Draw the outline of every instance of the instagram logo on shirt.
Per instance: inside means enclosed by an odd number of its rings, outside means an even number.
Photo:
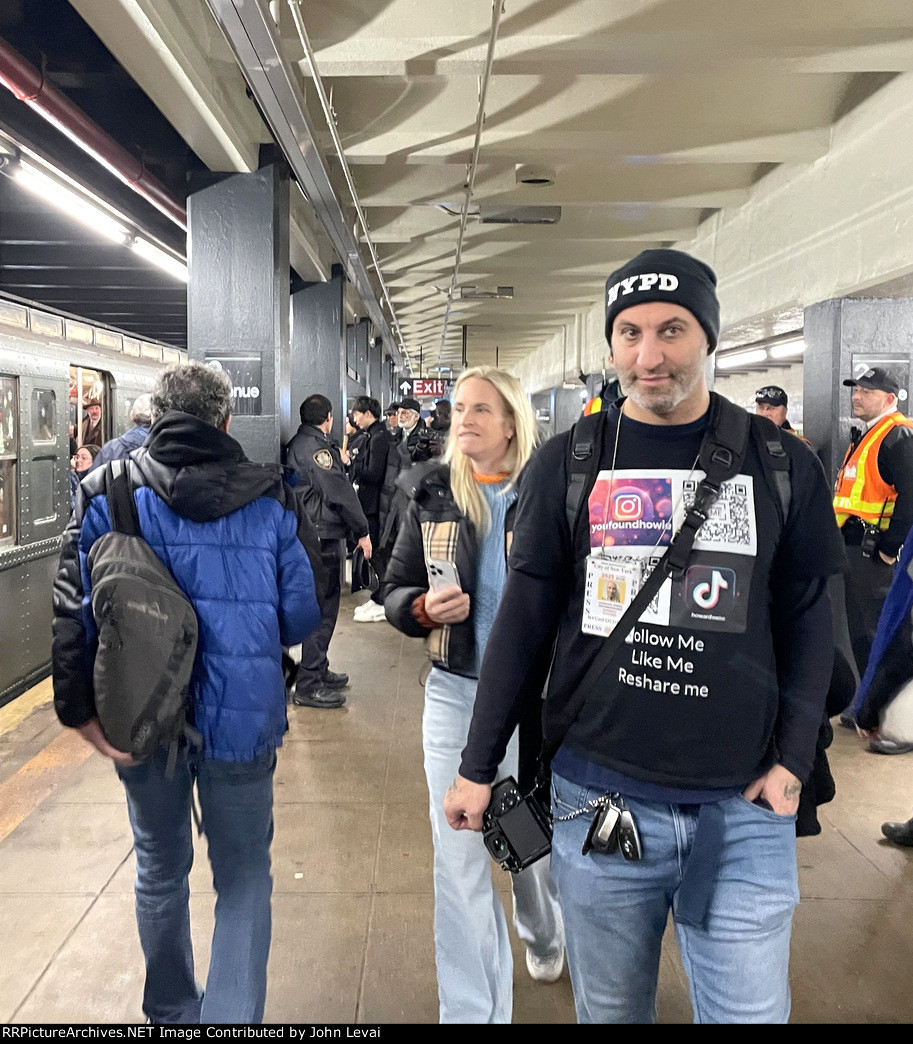
[[[631,522],[641,520],[644,516],[644,507],[643,496],[639,491],[628,489],[623,489],[614,492],[612,499],[611,512],[612,518],[616,521],[626,521]]]

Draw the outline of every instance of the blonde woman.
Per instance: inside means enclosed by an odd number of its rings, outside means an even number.
[[[457,773],[472,714],[481,659],[503,589],[520,474],[535,448],[535,418],[517,380],[503,371],[483,366],[464,371],[455,386],[451,428],[443,462],[432,461],[409,471],[414,493],[385,576],[384,604],[388,620],[408,636],[427,637],[433,666],[424,689],[423,744],[434,849],[435,941],[441,1022],[510,1023],[512,1015],[512,958],[505,916],[492,882],[490,860],[478,833],[451,831],[442,810],[445,791]],[[515,926],[527,949],[529,974],[542,981],[555,981],[563,968],[564,936],[555,888],[545,858],[513,878]],[[498,777],[517,774],[518,744],[515,733]]]

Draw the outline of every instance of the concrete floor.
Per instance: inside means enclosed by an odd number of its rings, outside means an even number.
[[[432,936],[431,845],[420,746],[422,647],[382,623],[353,625],[350,613],[358,599],[345,598],[333,647],[332,666],[351,675],[347,707],[332,712],[290,707],[291,728],[277,767],[272,949],[266,1022],[433,1023],[438,1018]],[[141,1021],[142,962],[133,915],[131,838],[121,787],[108,763],[55,721],[47,681],[0,712],[0,1023],[133,1022]],[[879,840],[881,821],[908,817],[913,799],[913,755],[890,757],[867,754],[854,735],[840,728],[830,755],[839,796],[821,811],[823,834],[800,841],[802,902],[796,916],[792,954],[793,1022],[903,1023],[913,1021],[913,853]],[[515,1022],[573,1023],[573,1001],[567,973],[552,987],[531,981],[515,939]],[[215,902],[204,847],[200,845],[191,883],[198,976],[205,978]],[[687,989],[671,937],[660,970],[659,1018],[662,1023],[690,1022]],[[505,890],[507,878],[498,870],[495,881]]]

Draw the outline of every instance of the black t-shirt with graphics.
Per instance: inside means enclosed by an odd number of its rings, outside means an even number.
[[[744,525],[752,530],[750,554],[701,551],[688,562],[696,568],[671,590],[664,623],[638,623],[568,732],[564,743],[577,755],[634,778],[678,788],[721,788],[745,785],[779,761],[803,780],[810,770],[832,664],[831,620],[824,577],[843,568],[844,554],[824,473],[813,451],[799,439],[782,438],[790,459],[792,498],[789,516],[782,532],[774,493],[769,489],[752,439],[737,483],[752,520],[748,524],[735,500],[728,504],[725,525],[733,540],[746,539]],[[529,674],[541,644],[558,628],[544,715],[546,735],[554,734],[602,639],[582,631],[587,582],[587,561],[600,520],[597,490],[590,499],[589,523],[578,526],[573,550],[565,512],[569,432],[551,439],[531,461],[520,494],[507,584],[482,667],[472,726],[460,771],[467,779],[489,783],[526,698],[535,698],[535,679]],[[607,437],[601,463],[607,501],[619,496],[619,516],[642,496],[658,519],[671,514],[670,500],[692,476],[707,419],[683,426],[646,425],[622,416],[617,449]],[[663,493],[664,476],[678,475],[678,486],[670,480],[671,498]],[[628,526],[662,526],[642,517]],[[723,596],[705,612],[711,593]]]

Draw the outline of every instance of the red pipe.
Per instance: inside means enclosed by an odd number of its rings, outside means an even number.
[[[186,230],[186,209],[167,188],[144,168],[143,164],[127,151],[52,84],[16,50],[0,37],[0,83],[94,158],[181,228]]]

